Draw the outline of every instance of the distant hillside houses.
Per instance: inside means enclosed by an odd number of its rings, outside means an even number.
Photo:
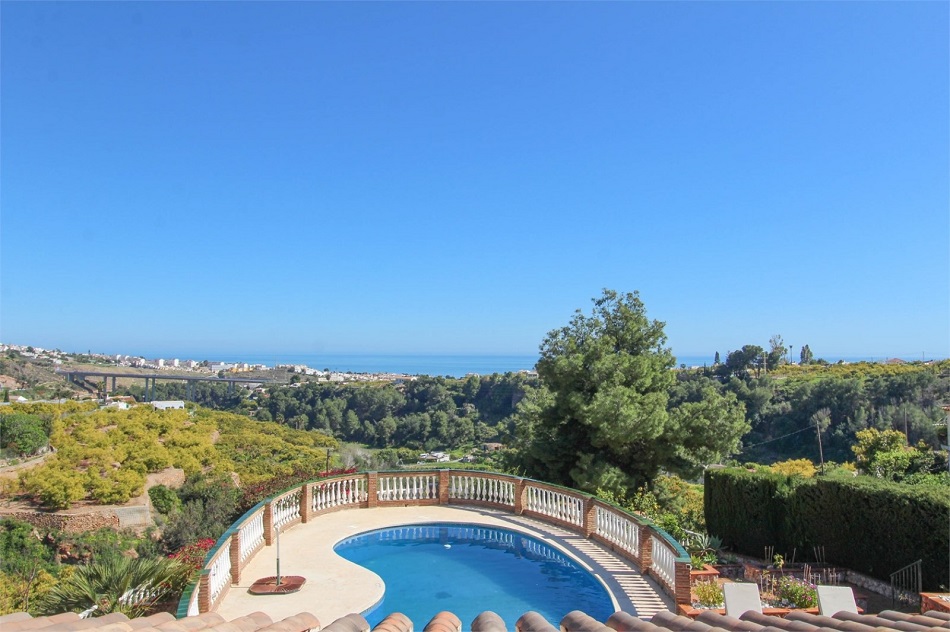
[[[450,455],[444,452],[437,452],[425,453],[421,454],[419,457],[420,462],[450,462]]]
[[[184,401],[178,400],[169,400],[167,401],[155,401],[151,402],[154,408],[158,410],[185,409],[185,405]]]

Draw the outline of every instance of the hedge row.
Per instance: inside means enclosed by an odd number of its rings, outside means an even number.
[[[919,559],[923,559],[923,582],[925,591],[950,585],[950,488],[910,486],[864,477],[850,479],[794,477],[736,469],[706,471],[704,506],[708,532],[721,537],[725,545],[740,553],[761,557],[766,546],[774,546],[777,553],[790,553],[797,548],[797,560],[812,559],[813,546],[823,546],[827,563],[844,567],[888,581],[891,573]]]

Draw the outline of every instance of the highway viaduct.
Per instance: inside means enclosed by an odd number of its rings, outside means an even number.
[[[109,391],[108,378],[112,380],[112,391],[116,391],[116,378],[144,379],[145,383],[144,396],[144,402],[153,401],[156,380],[171,380],[186,381],[187,399],[193,402],[194,394],[194,385],[198,382],[212,382],[219,383],[223,382],[228,384],[228,394],[233,393],[235,384],[265,384],[276,383],[276,380],[267,378],[248,378],[232,377],[172,375],[161,373],[122,373],[99,371],[72,370],[62,372],[68,381],[75,384],[82,384],[88,378],[101,378],[103,386],[103,397],[107,396]]]

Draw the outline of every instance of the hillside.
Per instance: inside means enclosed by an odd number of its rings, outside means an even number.
[[[46,508],[63,509],[84,501],[102,504],[121,504],[144,492],[147,476],[175,467],[186,475],[231,476],[247,486],[300,470],[320,471],[326,464],[328,450],[338,448],[337,440],[320,432],[295,430],[276,424],[255,422],[243,416],[199,408],[160,411],[148,406],[138,406],[128,410],[104,409],[89,410],[89,405],[67,404],[16,404],[0,409],[0,415],[22,413],[39,416],[49,427],[50,445],[54,452],[35,467],[19,472],[16,481],[5,481],[0,498],[17,498]]]

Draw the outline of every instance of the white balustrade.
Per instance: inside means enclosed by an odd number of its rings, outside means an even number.
[[[211,604],[215,604],[225,587],[231,583],[231,562],[229,553],[230,543],[229,537],[222,545],[216,553],[214,558],[209,565],[209,580],[208,584],[210,592],[210,600]]]
[[[199,587],[195,585],[190,596],[186,616],[196,616],[200,614],[199,605],[199,598],[200,592]]]
[[[530,511],[581,527],[583,527],[584,499],[562,492],[528,485],[527,490],[525,508]]]
[[[448,477],[448,496],[450,500],[488,503],[514,509],[519,478],[451,470]],[[587,497],[525,481],[524,494],[524,510],[543,518],[580,528],[584,527]],[[440,474],[436,472],[390,473],[377,475],[377,502],[405,502],[409,504],[422,504],[418,501],[438,501]],[[310,483],[311,511],[320,511],[337,507],[357,507],[368,502],[369,479],[363,474]],[[595,534],[635,558],[640,559],[640,526],[636,518],[607,506],[595,505]],[[677,552],[674,545],[655,535],[651,535],[652,572],[671,594],[675,594]],[[230,539],[225,541],[206,566],[212,609],[231,581]],[[242,569],[264,543],[264,507],[239,525],[239,563]],[[300,519],[301,489],[297,488],[271,501],[272,523],[276,530]],[[485,541],[496,541],[515,546],[514,536],[496,534],[476,526],[462,528],[461,538]],[[522,545],[526,552],[557,561],[563,556],[526,538]],[[199,591],[196,585],[187,603],[187,615],[192,616],[199,612]],[[430,526],[410,528],[412,537],[432,537]],[[389,538],[399,539],[411,534],[394,532]]]
[[[604,507],[596,506],[596,534],[639,559],[640,553],[639,525],[628,516],[613,511]]]
[[[392,476],[382,476],[378,477],[377,496],[379,501],[428,500],[438,499],[438,475],[396,475]]]
[[[264,526],[263,522],[264,508],[260,508],[257,512],[245,521],[243,525],[239,528],[239,556],[241,564],[247,561],[252,554],[265,542],[264,535]]]
[[[273,515],[273,523],[275,528],[279,528],[292,521],[300,517],[300,490],[297,489],[277,499],[272,503]]]
[[[471,500],[513,506],[515,505],[515,486],[514,482],[474,475],[451,475],[450,480],[449,498],[459,500]]]
[[[127,606],[146,605],[154,603],[157,599],[161,597],[164,590],[149,583],[128,589],[119,597],[118,602],[123,605]],[[83,618],[82,613],[80,613],[80,618]]]
[[[654,535],[651,536],[652,564],[651,563],[653,573],[668,585],[673,594],[675,594],[675,561],[676,555],[662,539]]]
[[[319,511],[335,507],[362,503],[367,500],[367,486],[365,478],[361,477],[339,479],[311,485],[311,503],[313,511]]]

